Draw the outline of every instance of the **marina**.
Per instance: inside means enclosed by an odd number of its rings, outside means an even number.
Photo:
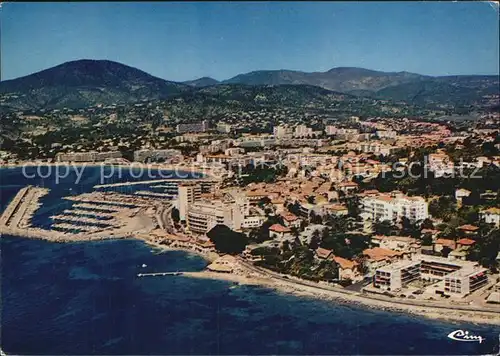
[[[41,205],[40,199],[49,193],[49,189],[38,187],[28,186],[19,190],[19,191],[10,202],[0,217],[0,234],[47,240],[57,242],[127,238],[142,234],[146,234],[154,228],[157,224],[154,213],[155,205],[162,209],[162,204],[154,204],[150,199],[133,196],[128,196],[116,193],[85,193],[80,196],[70,196],[65,199],[80,202],[72,206],[78,209],[66,209],[60,214],[53,215],[50,219],[54,220],[53,229],[49,230],[34,226],[31,221],[33,217]],[[107,209],[101,209],[103,203]]]
[[[214,184],[220,181],[212,179],[200,178],[174,179],[170,178],[171,179],[161,179],[142,181],[133,181],[116,183],[104,184],[95,185],[93,188],[98,189],[116,187],[120,187],[138,185],[150,184],[161,183],[170,183],[175,184],[191,182],[197,182],[203,184]]]
[[[161,193],[146,191],[136,191],[134,194],[136,195],[148,197],[168,198],[170,198],[171,199],[176,197],[176,195],[165,193]]]

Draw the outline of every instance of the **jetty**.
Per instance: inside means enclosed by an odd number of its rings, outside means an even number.
[[[185,272],[180,272],[176,271],[178,272],[165,272],[147,273],[141,273],[137,274],[137,277],[145,277],[152,276],[150,277],[159,276],[176,276],[181,275]]]
[[[169,198],[171,199],[177,196],[177,195],[170,194],[166,193],[162,193],[146,191],[136,191],[134,194],[136,195],[150,197]]]
[[[64,214],[57,215],[51,216],[51,220],[57,221],[68,222],[78,224],[77,226],[84,225],[98,225],[118,227],[122,225],[112,219],[108,220],[98,220],[100,219],[86,217],[69,215]]]
[[[48,194],[49,190],[45,188],[34,187],[32,186],[28,186],[21,189],[12,200],[0,217],[0,227],[3,226],[19,227],[28,226],[30,221],[33,216],[35,211],[40,207],[39,199],[45,195]]]
[[[116,215],[116,211],[115,213],[111,212],[99,212],[90,210],[76,209],[67,209],[62,213],[65,214],[76,216],[92,217],[97,218],[103,218],[98,220],[102,221],[106,221],[108,219],[112,218]]]
[[[166,182],[175,184],[191,182],[197,182],[201,184],[215,184],[220,183],[220,180],[204,178],[197,178],[175,179],[170,178],[168,179],[161,179],[141,181],[135,181],[115,183],[95,185],[93,188],[96,189],[119,187],[138,185],[149,185],[157,183],[166,183]]]
[[[131,208],[138,207],[149,207],[157,205],[159,202],[153,198],[133,196],[134,195],[128,195],[115,192],[92,192],[90,193],[84,193],[77,196],[73,196],[65,197],[65,199],[77,202],[81,202],[89,204],[96,204],[100,205],[103,209],[107,209],[108,206],[114,206]]]
[[[107,213],[112,213],[127,210],[129,210],[129,208],[118,206],[107,206],[103,207],[102,205],[89,203],[77,203],[72,206],[73,208],[84,209],[80,211],[84,211],[92,212]]]

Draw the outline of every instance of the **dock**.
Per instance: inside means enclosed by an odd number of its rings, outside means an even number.
[[[104,184],[95,185],[93,188],[96,189],[105,188],[118,187],[138,185],[149,185],[157,183],[174,183],[178,184],[181,183],[194,182],[198,182],[201,184],[213,184],[220,183],[220,181],[215,179],[201,178],[174,179],[170,178],[171,179],[161,179],[141,181],[136,181],[116,183]]]
[[[171,198],[169,199],[176,197],[177,195],[170,194],[166,193],[162,193],[146,191],[136,191],[134,194],[136,195],[148,197]]]
[[[185,272],[157,272],[155,273],[141,273],[137,274],[137,277],[147,277],[152,276],[150,277],[159,276],[176,276],[181,275]]]
[[[155,202],[151,199],[134,196],[125,197],[117,202],[126,205],[117,207],[113,210],[105,212],[94,212],[78,209],[66,209],[64,214],[59,214],[52,217],[56,222],[52,225],[54,229],[50,230],[33,226],[31,220],[34,215],[41,205],[40,199],[50,191],[45,188],[29,186],[19,190],[10,202],[0,217],[0,236],[8,235],[59,242],[82,241],[129,238],[142,234],[148,234],[157,224],[154,214],[155,208],[166,209],[170,204]],[[95,207],[96,200],[92,193],[87,193],[82,200],[90,199],[88,203],[78,203],[86,205],[79,208],[91,209]],[[81,196],[70,196],[69,200],[79,201]],[[102,197],[104,203],[110,195],[105,193]],[[101,220],[96,217],[106,217],[108,220]],[[126,202],[138,202],[138,204],[126,204]],[[143,207],[135,207],[141,203]]]
[[[149,207],[157,205],[159,202],[152,198],[144,197],[140,197],[132,195],[128,195],[115,192],[92,192],[90,193],[84,193],[77,196],[73,196],[65,197],[65,199],[77,202],[80,202],[88,204],[98,204],[101,208],[106,209],[108,206],[115,207],[113,206],[129,208],[142,207]]]

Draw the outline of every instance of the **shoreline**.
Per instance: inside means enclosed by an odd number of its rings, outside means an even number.
[[[42,166],[51,167],[65,166],[82,167],[96,167],[109,166],[132,169],[145,169],[143,168],[161,170],[178,171],[185,172],[196,175],[200,175],[203,177],[194,177],[194,179],[212,178],[214,179],[219,178],[210,169],[192,166],[187,166],[172,164],[150,163],[130,162],[129,164],[125,163],[101,162],[48,162],[26,161],[27,162],[9,163],[0,164],[0,168],[12,169],[13,168],[20,168],[25,166],[34,167]]]
[[[363,308],[372,308],[381,311],[392,312],[450,322],[467,322],[475,324],[492,325],[500,325],[500,307],[492,306],[492,309],[480,311],[476,310],[469,310],[459,307],[436,305],[424,305],[395,299],[385,300],[345,290],[333,290],[331,286],[311,285],[306,285],[307,281],[296,280],[296,277],[288,277],[289,279],[274,278],[266,273],[271,273],[254,266],[250,269],[238,260],[237,272],[226,273],[214,272],[207,270],[192,272],[183,272],[182,277],[219,280],[235,283],[239,285],[251,285],[271,289],[279,293],[289,294],[299,297],[306,297],[324,301],[337,302]],[[200,256],[210,263],[219,255],[215,253],[211,258],[204,253],[183,247],[172,247],[144,239],[138,238],[147,244],[164,251],[182,251]]]
[[[290,279],[274,278],[267,274],[272,272],[262,271],[257,267],[249,268],[238,261],[237,272],[225,273],[208,271],[205,267],[203,271],[182,272],[182,276],[189,278],[194,278],[218,280],[235,283],[239,285],[250,285],[270,289],[276,292],[280,293],[349,305],[393,313],[401,313],[410,316],[416,316],[449,322],[463,322],[486,325],[500,325],[500,307],[493,307],[487,310],[469,310],[462,308],[453,308],[453,306],[431,305],[425,305],[394,299],[390,300],[372,297],[356,292],[344,290],[336,290],[326,285],[310,285],[308,281],[297,280],[296,277],[287,277]],[[215,253],[205,253],[184,247],[172,247],[138,236],[132,236],[126,238],[110,237],[93,241],[122,241],[127,239],[139,241],[160,252],[181,251],[199,256],[209,263],[213,262],[219,255]],[[92,241],[84,239],[75,240],[53,241],[40,237],[39,239],[50,242],[63,243],[79,243]],[[19,236],[13,236],[17,238],[28,238]]]
[[[307,286],[301,285],[291,282],[284,283],[270,278],[261,276],[257,277],[250,277],[238,275],[231,273],[224,273],[212,272],[204,270],[199,272],[186,272],[181,275],[190,278],[195,278],[221,280],[235,283],[239,285],[251,285],[270,289],[279,293],[288,294],[300,297],[312,298],[312,299],[339,303],[367,309],[373,309],[393,313],[400,313],[405,315],[422,317],[434,320],[439,320],[449,322],[465,322],[474,324],[489,325],[500,325],[500,309],[497,311],[469,311],[450,308],[414,305],[402,304],[397,301],[386,301],[373,299],[365,296],[354,294],[350,295],[330,290],[321,289],[313,286]]]

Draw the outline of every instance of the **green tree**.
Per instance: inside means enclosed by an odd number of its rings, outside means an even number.
[[[245,248],[248,242],[248,240],[245,234],[236,232],[232,230],[228,227],[226,225],[218,224],[211,229],[207,234],[210,240],[214,243],[217,250],[222,253],[233,254],[238,254],[242,252]]]
[[[171,216],[172,220],[176,223],[179,223],[180,219],[180,214],[178,209],[174,207],[173,209],[172,207]]]

